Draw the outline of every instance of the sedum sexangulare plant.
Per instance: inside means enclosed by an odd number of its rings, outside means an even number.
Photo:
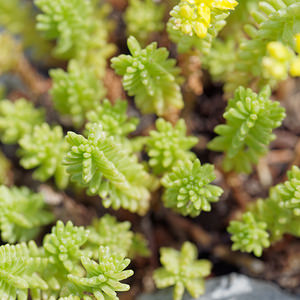
[[[165,10],[165,4],[157,4],[152,0],[130,0],[127,8],[125,14],[125,19],[127,27],[126,31],[128,36],[135,36],[139,42],[143,45],[148,41],[151,34],[161,32],[164,27],[163,19]]]
[[[92,225],[88,227],[89,233],[87,247],[88,250],[92,251],[93,257],[98,258],[99,250],[98,252],[100,246],[109,247],[111,251],[122,254],[126,256],[135,255],[139,255],[146,256],[150,252],[147,248],[146,242],[142,235],[134,233],[130,230],[131,225],[129,221],[120,222],[113,216],[106,214],[102,218],[93,220]]]
[[[48,224],[52,222],[54,218],[53,214],[45,209],[45,203],[43,195],[31,192],[27,187],[19,187],[21,188],[13,187],[9,188],[2,185],[0,188],[0,206],[1,210],[0,215],[0,227],[2,240],[11,243],[26,241],[35,238],[40,231],[40,227]]]
[[[198,143],[198,138],[191,136],[186,136],[186,128],[185,121],[182,119],[179,120],[174,127],[168,122],[161,118],[156,120],[156,130],[150,131],[149,136],[146,143],[146,149],[149,156],[149,164],[153,170],[155,174],[161,175],[165,172],[170,171],[177,161],[196,157],[194,153],[189,150]]]
[[[300,199],[299,194],[300,174],[300,170],[297,166],[293,166],[291,170],[287,173],[288,180],[283,183],[280,183],[270,189],[268,198],[264,199],[258,199],[243,215],[241,220],[237,220],[231,221],[228,231],[232,234],[233,250],[240,250],[246,252],[252,252],[257,256],[261,256],[264,248],[268,248],[271,243],[281,239],[284,234],[290,234],[299,237],[300,235]]]
[[[172,170],[163,177],[161,181],[165,189],[163,196],[163,200],[166,207],[169,207],[185,216],[188,215],[195,217],[199,215],[203,209],[203,211],[211,211],[211,202],[217,202],[223,192],[220,187],[210,184],[216,177],[214,173],[214,166],[210,164],[204,164],[203,166],[197,158],[193,161],[187,160],[179,161],[177,165],[174,166]]]
[[[34,178],[41,181],[45,181],[54,176],[56,184],[59,188],[64,188],[68,183],[68,177],[65,166],[62,163],[63,158],[68,149],[68,145],[64,139],[62,128],[58,126],[51,128],[47,123],[43,123],[42,125],[34,127],[31,133],[24,136],[22,138],[19,142],[21,149],[19,150],[20,160],[20,164],[26,169],[37,168],[33,173]]]
[[[251,89],[246,89],[242,87],[237,89],[233,98],[229,100],[224,116],[226,124],[216,126],[215,131],[219,136],[210,141],[208,145],[209,149],[216,151],[222,151],[226,154],[223,160],[223,167],[225,171],[229,171],[233,170],[239,172],[250,173],[252,169],[252,164],[257,163],[260,157],[267,152],[269,143],[276,138],[272,132],[274,128],[279,127],[285,116],[285,112],[284,108],[280,106],[279,102],[273,101],[269,99],[271,91],[267,85],[259,94],[254,93]]]
[[[112,66],[116,73],[123,77],[123,86],[130,96],[134,96],[137,107],[144,113],[155,113],[159,115],[167,114],[169,109],[173,108],[182,109],[183,103],[179,85],[180,79],[179,75],[180,71],[175,65],[176,61],[167,57],[169,54],[167,48],[158,48],[156,42],[152,43],[145,48],[143,50],[135,37],[131,36],[127,39],[127,44],[131,55],[125,55],[123,54],[118,57],[112,59]]]
[[[66,115],[71,117],[74,126],[79,127],[84,123],[86,114],[88,111],[95,110],[106,93],[105,89],[93,70],[89,68],[83,68],[76,60],[71,60],[68,66],[68,71],[66,72],[61,69],[51,70],[50,75],[53,80],[53,86],[51,90],[52,100],[53,100],[55,109],[61,113],[61,115]]]
[[[122,145],[111,136],[108,136],[100,123],[91,123],[88,129],[88,137],[86,138],[73,132],[69,132],[67,136],[67,141],[70,145],[70,149],[65,158],[65,163],[72,180],[76,182],[80,185],[88,188],[88,193],[101,196],[104,207],[112,207],[116,209],[121,207],[140,214],[145,214],[149,205],[149,191],[147,187],[149,179],[149,174],[145,171],[143,165],[137,162],[137,157],[129,152],[126,147],[122,149]]]
[[[5,99],[0,101],[0,135],[2,143],[10,144],[14,144],[18,142],[23,136],[27,134],[31,134],[34,126],[41,124],[44,120],[44,113],[43,109],[35,108],[33,104],[25,99],[21,98],[14,102]]]
[[[233,251],[239,250],[260,257],[268,248],[268,254],[262,258],[264,269],[260,276],[270,275],[270,262],[274,256],[290,277],[290,263],[295,254],[296,238],[300,237],[300,180],[298,135],[297,78],[300,74],[300,0],[8,0],[0,0],[0,116],[0,236],[0,299],[8,300],[119,300],[120,294],[134,288],[125,298],[139,298],[144,289],[151,288],[151,274],[157,288],[174,288],[173,300],[182,300],[185,290],[195,299],[205,293],[205,278],[211,274],[212,264],[207,258],[221,263],[230,257],[229,269],[237,263],[241,272],[249,272],[246,261],[228,253],[231,238]],[[220,274],[220,263],[213,268],[213,275]],[[276,271],[276,279],[285,284],[280,273]],[[283,247],[270,247],[281,239]],[[292,278],[289,287],[298,282]],[[154,269],[159,263],[159,248],[161,267]],[[181,243],[181,250],[175,249]]]
[[[189,242],[185,242],[180,251],[170,248],[160,248],[160,259],[162,267],[154,271],[154,279],[155,283],[158,288],[165,288],[170,286],[174,286],[173,297],[174,300],[182,300],[185,288],[192,297],[196,298],[204,293],[205,290],[204,285],[204,278],[210,275],[212,265],[210,261],[204,259],[200,260],[196,260],[198,255],[196,246]]]

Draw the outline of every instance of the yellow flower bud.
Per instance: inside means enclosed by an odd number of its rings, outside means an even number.
[[[194,11],[192,7],[187,4],[180,6],[180,14],[183,18],[190,19],[193,17]]]
[[[238,2],[234,0],[215,0],[213,1],[212,2],[211,7],[223,10],[230,9],[234,9],[238,4]]]
[[[299,33],[298,34],[297,33],[295,37],[296,43],[296,50],[300,55],[300,33]]]
[[[203,20],[206,26],[209,26],[211,19],[211,12],[210,8],[206,5],[202,5],[200,6],[199,6],[197,11],[199,15]]]
[[[204,38],[206,36],[207,32],[207,26],[205,26],[205,24],[201,22],[197,22],[194,27],[194,30],[197,36],[201,38]]]
[[[298,55],[292,62],[290,68],[290,72],[291,76],[296,77],[300,76],[300,58]]]
[[[278,60],[285,61],[289,60],[291,58],[291,54],[290,50],[286,47],[280,42],[269,42],[267,46],[267,50],[271,57],[272,57]]]
[[[264,69],[264,71],[267,77],[271,77],[277,80],[283,80],[287,78],[287,65],[283,62],[277,61],[276,59],[268,57],[264,57],[262,64]]]
[[[190,34],[192,31],[192,25],[188,23],[184,23],[186,24],[181,25],[181,29],[183,33],[188,34]]]

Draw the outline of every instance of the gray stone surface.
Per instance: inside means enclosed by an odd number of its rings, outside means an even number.
[[[201,296],[196,300],[293,300],[300,299],[300,296],[291,295],[283,291],[276,285],[268,282],[254,279],[248,277],[240,274],[232,273],[233,274],[207,280],[206,285],[206,294]],[[172,300],[172,289],[167,289],[156,292],[158,293],[151,295],[144,295],[138,298],[138,300]],[[191,300],[192,298],[185,294],[183,300]]]

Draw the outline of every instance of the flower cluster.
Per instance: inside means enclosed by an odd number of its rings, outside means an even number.
[[[190,35],[190,36],[195,35],[200,38],[204,38],[207,34],[208,29],[216,16],[223,13],[223,11],[233,10],[238,3],[237,1],[233,0],[181,0],[178,5],[176,5],[170,13],[171,17],[169,21],[173,26],[173,28],[179,30],[185,34]]]

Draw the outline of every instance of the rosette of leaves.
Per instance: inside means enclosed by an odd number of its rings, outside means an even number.
[[[64,188],[68,183],[68,175],[65,167],[62,163],[63,158],[68,148],[68,144],[64,140],[62,128],[58,126],[51,128],[46,122],[41,125],[35,126],[32,133],[24,136],[19,142],[21,149],[18,151],[21,157],[20,164],[26,169],[38,168],[33,173],[34,178],[41,181],[46,181],[53,175],[56,183],[59,188]]]
[[[132,231],[130,231],[131,224],[127,221],[123,222],[118,222],[115,217],[107,214],[99,219],[94,219],[92,226],[89,227],[88,248],[93,250],[93,257],[97,257],[99,253],[99,246],[105,246],[109,247],[112,252],[118,252],[127,256],[132,242],[133,235],[134,235]]]
[[[140,214],[144,214],[147,211],[149,203],[149,193],[147,186],[150,176],[144,169],[143,165],[138,163],[137,158],[134,154],[129,153],[126,147],[124,147],[111,136],[108,136],[100,123],[91,123],[87,126],[88,132],[88,137],[86,138],[73,132],[68,132],[66,139],[70,146],[70,149],[65,158],[65,163],[73,181],[84,187],[88,187],[88,194],[97,194],[102,198],[102,202],[105,207],[112,206],[113,210],[121,207]]]
[[[259,199],[252,205],[248,209],[243,215],[241,221],[231,221],[228,231],[232,234],[233,250],[239,250],[249,252],[253,252],[257,256],[261,256],[263,248],[269,247],[270,243],[281,239],[284,234],[290,234],[299,237],[300,235],[300,217],[298,213],[299,205],[298,192],[299,194],[299,175],[300,171],[298,167],[294,166],[287,174],[289,179],[286,182],[278,184],[270,189],[268,199]]]
[[[90,34],[93,26],[92,17],[92,12],[93,8],[90,1],[74,0],[35,0],[34,3],[40,9],[42,13],[37,16],[37,29],[43,32],[45,37],[50,40],[57,39],[56,46],[54,50],[54,55],[64,58],[71,58],[76,56],[86,45],[89,41]]]
[[[45,209],[45,203],[42,195],[31,192],[28,188],[24,187],[19,188],[15,187],[9,188],[5,186],[0,186],[0,222],[1,236],[2,240],[10,243],[14,243],[18,241],[27,241],[36,237],[40,230],[41,226],[51,223],[53,220],[53,214]]]
[[[288,180],[283,183],[278,184],[270,189],[268,199],[259,199],[250,209],[258,220],[266,222],[268,230],[271,236],[272,241],[276,241],[282,238],[283,235],[287,233],[296,236],[300,237],[300,227],[299,204],[299,169],[297,166],[293,166],[291,170],[287,172]]]
[[[280,107],[279,102],[273,101],[269,99],[271,91],[267,85],[259,94],[254,93],[251,89],[246,89],[240,86],[236,91],[233,99],[229,100],[224,116],[226,124],[219,125],[215,128],[215,132],[220,135],[208,143],[208,148],[212,150],[225,152],[225,156],[223,160],[223,167],[225,171],[229,171],[233,170],[237,172],[250,173],[252,169],[252,164],[257,163],[259,158],[265,154],[268,150],[268,146],[271,141],[275,139],[275,135],[271,131],[280,126],[285,116],[285,111],[283,107]]]
[[[269,234],[267,231],[267,224],[264,222],[260,222],[256,220],[254,216],[251,212],[246,212],[248,213],[243,214],[241,221],[231,221],[230,225],[228,228],[228,232],[232,234],[231,239],[233,241],[232,250],[239,250],[243,252],[253,252],[257,256],[261,256],[263,249],[270,246]]]
[[[103,78],[106,72],[107,60],[109,58],[114,54],[116,50],[116,46],[109,42],[110,35],[115,28],[114,22],[110,17],[112,12],[112,8],[109,4],[102,1],[89,1],[92,3],[93,17],[92,24],[93,22],[93,27],[89,37],[88,42],[84,45],[84,49],[76,56],[76,60],[79,61],[82,66],[86,68],[91,68],[95,73],[99,79]]]
[[[126,30],[128,36],[135,36],[138,41],[143,45],[148,41],[151,34],[159,32],[163,30],[164,26],[163,19],[165,10],[165,6],[161,4],[157,4],[152,0],[130,0],[129,5],[126,10],[125,14]]]
[[[61,69],[50,70],[50,75],[53,80],[53,86],[50,92],[54,103],[55,109],[63,115],[68,115],[71,117],[72,121],[76,127],[81,127],[85,120],[85,116],[87,112],[96,109],[106,92],[103,86],[92,69],[84,67],[73,59],[68,66],[68,71],[66,72]]]
[[[134,96],[135,102],[138,108],[144,113],[155,113],[159,115],[166,115],[171,108],[181,109],[184,106],[179,86],[180,78],[178,75],[180,71],[175,65],[176,61],[173,59],[168,59],[168,52],[166,48],[157,48],[156,42],[150,44],[143,50],[136,39],[132,35],[127,42],[131,55],[121,55],[112,59],[112,66],[118,75],[123,76],[123,86],[130,96]]]
[[[216,177],[214,173],[214,166],[210,164],[201,165],[199,159],[195,159],[193,162],[189,160],[179,161],[177,165],[173,167],[172,171],[168,173],[162,178],[161,182],[165,189],[163,196],[163,200],[166,207],[171,208],[185,216],[189,215],[195,217],[199,215],[203,209],[203,211],[211,211],[211,202],[217,202],[223,191],[220,187],[210,184]]]
[[[185,242],[180,251],[170,248],[160,248],[160,260],[163,267],[156,269],[153,276],[156,286],[160,289],[165,288],[170,286],[174,286],[173,299],[176,300],[181,300],[183,296],[185,287],[192,297],[196,298],[205,292],[204,279],[210,274],[212,265],[210,261],[204,259],[200,260],[197,260],[198,252],[196,246],[189,242]]]
[[[80,266],[80,258],[85,254],[81,248],[86,242],[88,237],[89,231],[82,227],[74,226],[70,220],[65,226],[62,221],[57,221],[56,226],[52,227],[51,233],[45,236],[43,242],[44,255],[48,260],[47,267],[43,273],[43,277],[47,280],[49,287],[49,291],[44,292],[48,297],[52,296],[52,297],[60,295],[62,290],[66,287],[68,280],[67,276],[70,274],[78,275],[82,274],[82,269]]]
[[[234,70],[227,79],[225,89],[228,93],[232,93],[235,89],[241,85],[246,87],[254,83],[259,86],[270,82],[263,75],[262,60],[267,54],[267,46],[269,42],[277,41],[294,49],[295,45],[295,41],[294,36],[299,32],[300,12],[300,4],[299,0],[266,0],[258,2],[258,8],[253,10],[251,14],[254,22],[245,25],[244,29],[249,39],[244,39],[240,44]]]
[[[2,143],[11,144],[17,143],[25,134],[30,134],[34,126],[40,124],[44,121],[44,110],[35,108],[32,103],[22,98],[14,102],[7,100],[0,100],[0,134]]]
[[[128,291],[130,286],[119,281],[121,281],[133,275],[133,271],[124,269],[130,264],[130,259],[124,257],[122,254],[113,252],[107,247],[100,246],[99,251],[99,264],[85,256],[81,257],[81,262],[86,272],[86,276],[80,276],[69,274],[68,278],[72,285],[70,288],[71,295],[82,297],[87,300],[97,299],[118,300],[117,292]]]
[[[147,248],[146,242],[142,235],[134,234],[130,229],[131,225],[129,221],[122,222],[118,222],[116,218],[108,214],[99,219],[94,219],[92,226],[88,226],[89,233],[87,246],[88,250],[91,250],[94,258],[98,258],[99,250],[99,246],[106,246],[110,248],[110,250],[116,253],[118,252],[128,257],[131,253],[132,255],[139,254],[146,257],[149,251]]]
[[[276,194],[280,199],[280,206],[287,209],[292,210],[293,212],[296,216],[300,216],[300,170],[297,166],[293,166],[291,170],[287,172],[288,179],[285,183],[277,185],[276,188],[277,193]]]
[[[104,101],[93,110],[87,113],[87,120],[91,123],[101,123],[103,131],[105,131],[108,135],[121,138],[127,137],[127,135],[136,130],[137,125],[139,121],[137,118],[132,117],[128,117],[127,110],[128,102],[124,100],[117,100],[113,105],[108,99],[104,99]]]
[[[7,245],[0,246],[0,294],[2,298],[11,300],[16,299],[22,299],[26,300],[29,299],[28,291],[31,290],[32,299],[39,299],[35,293],[35,291],[41,289],[43,290],[48,288],[47,283],[37,274],[44,268],[48,261],[38,256],[39,252],[34,242],[32,240],[28,245],[24,243],[13,245]]]
[[[179,120],[174,127],[168,122],[161,118],[156,121],[156,130],[150,131],[150,135],[146,142],[147,152],[150,158],[149,163],[153,170],[155,174],[160,175],[165,172],[170,171],[175,164],[178,160],[191,159],[195,157],[194,153],[189,150],[197,144],[198,140],[196,137],[186,136],[186,128],[185,121],[182,119]]]

